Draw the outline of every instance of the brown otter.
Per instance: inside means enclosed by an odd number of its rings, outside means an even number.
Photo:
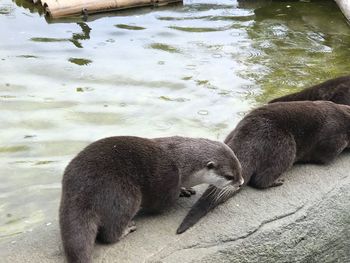
[[[272,100],[268,103],[292,101],[303,101],[307,100],[311,101],[322,100],[331,101],[335,103],[340,104],[350,105],[350,76],[345,76],[341,77],[335,78],[305,89],[299,92],[280,97]]]
[[[350,133],[350,107],[326,101],[305,102],[295,102],[273,103],[254,110],[241,120],[237,126],[226,138],[225,142],[235,153],[242,166],[242,173],[245,183],[257,188],[264,188],[282,185],[284,180],[279,176],[297,162],[326,164],[331,161],[347,147],[349,147]],[[217,189],[214,185],[209,187],[191,209],[177,230],[178,235],[192,226],[202,217],[219,204],[233,196],[234,192]]]
[[[79,153],[69,164],[65,170],[62,183],[62,194],[59,215],[61,234],[64,249],[68,262],[76,262],[86,263],[91,261],[91,256],[95,239],[102,243],[114,243],[131,231],[136,230],[132,219],[141,207],[143,211],[154,212],[159,212],[171,206],[179,196],[180,187],[189,187],[203,183],[212,184],[219,188],[228,187],[235,189],[243,184],[240,165],[232,150],[224,143],[198,138],[171,137],[151,139],[123,136],[102,139],[91,144]]]

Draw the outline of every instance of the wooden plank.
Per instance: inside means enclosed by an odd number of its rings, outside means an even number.
[[[149,6],[155,6],[164,5],[177,2],[182,2],[182,0],[31,0],[35,3],[41,4],[45,9],[48,15],[53,18],[57,18],[69,16],[78,15],[85,13],[90,14],[115,10],[119,10],[136,7]]]

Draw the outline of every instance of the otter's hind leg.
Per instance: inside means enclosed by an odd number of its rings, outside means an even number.
[[[349,147],[349,143],[345,135],[341,136],[339,134],[338,138],[334,138],[327,140],[325,140],[321,142],[316,146],[310,159],[311,159],[310,162],[322,164],[326,164],[332,161],[344,150],[348,147]]]
[[[134,193],[126,194],[120,193],[118,198],[113,198],[109,195],[109,202],[106,202],[105,207],[107,212],[103,214],[97,236],[97,241],[101,243],[108,244],[114,243],[118,241],[129,233],[136,230],[136,225],[132,220],[135,215],[140,208],[141,200],[141,193]]]
[[[290,165],[282,167],[279,168],[281,169],[275,169],[273,168],[264,170],[264,171],[253,175],[250,180],[249,185],[255,188],[262,189],[272,187],[280,186],[284,183],[284,179],[280,178],[283,172],[287,170],[290,166]]]
[[[295,141],[290,137],[282,136],[277,133],[275,141],[271,142],[270,148],[263,150],[263,155],[260,161],[261,164],[257,168],[257,169],[250,179],[249,183],[252,187],[263,189],[263,188],[274,187],[282,185],[285,179],[279,177],[295,163],[296,154],[296,150]],[[282,137],[278,141],[278,135]]]

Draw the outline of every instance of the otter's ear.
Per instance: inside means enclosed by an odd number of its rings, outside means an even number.
[[[208,169],[214,169],[216,166],[215,162],[211,161],[209,161],[206,166]]]

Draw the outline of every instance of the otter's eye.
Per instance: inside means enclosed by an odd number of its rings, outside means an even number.
[[[228,180],[234,180],[234,176],[228,175],[224,175],[224,178]]]
[[[207,163],[206,167],[209,169],[214,169],[215,167],[215,163],[212,161],[211,161]]]

